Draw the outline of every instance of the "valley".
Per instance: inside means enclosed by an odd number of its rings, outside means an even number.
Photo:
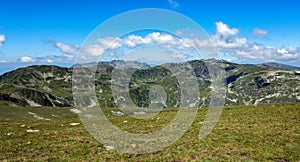
[[[237,64],[221,60],[195,60],[188,62],[191,66],[197,79],[200,92],[199,99],[199,107],[208,107],[210,102],[211,80],[209,72],[206,66],[207,63],[219,63],[224,65],[226,80],[224,83],[227,88],[227,93],[225,101],[225,105],[255,105],[286,102],[300,102],[300,71],[293,68],[289,69],[277,66],[272,66],[268,64],[257,65]],[[20,106],[40,106],[63,107],[70,107],[74,106],[72,98],[72,74],[73,68],[69,68],[47,65],[36,65],[18,69],[4,74],[0,76],[0,100],[8,101]],[[159,107],[180,107],[181,88],[175,76],[185,73],[184,68],[176,74],[172,74],[168,69],[179,65],[178,63],[165,64],[151,67],[144,63],[120,61],[114,61],[110,62],[101,62],[96,65],[92,64],[89,66],[95,66],[96,70],[95,77],[95,90],[99,103],[101,107],[116,107],[116,104],[122,102],[123,98],[117,98],[111,92],[112,74],[116,65],[125,67],[130,66],[142,67],[142,69],[136,69],[130,80],[129,89],[129,93],[132,100],[138,107],[149,107],[151,103],[149,96],[149,91],[153,85],[158,85],[162,87],[166,93],[166,100],[155,104]]]

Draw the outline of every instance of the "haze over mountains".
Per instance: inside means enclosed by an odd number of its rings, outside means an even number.
[[[208,60],[194,60],[188,62],[192,67],[197,78],[200,90],[199,103],[200,107],[204,107],[208,106],[210,100],[211,80],[207,67],[205,66],[205,62],[221,62],[225,65],[227,94],[226,99],[226,105],[253,105],[284,102],[300,102],[300,68],[274,63],[269,63],[254,65],[248,65],[232,63],[226,61]],[[72,94],[72,74],[73,68],[68,68],[50,65],[33,65],[8,72],[0,76],[0,99],[8,102],[13,105],[28,106],[73,107]],[[143,66],[143,69],[136,70],[131,79],[129,86],[130,96],[135,104],[141,107],[150,107],[150,101],[149,90],[154,85],[159,85],[164,88],[166,95],[166,100],[156,102],[157,107],[180,107],[180,87],[176,78],[169,70],[160,65],[151,67],[147,64],[136,62],[113,61],[109,62],[99,62],[95,78],[96,94],[101,107],[114,107],[125,98],[116,101],[111,92],[111,75],[116,64],[125,66],[136,64],[140,67]],[[171,63],[166,66],[176,66],[177,63]]]

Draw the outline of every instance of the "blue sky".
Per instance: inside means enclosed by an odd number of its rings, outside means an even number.
[[[69,57],[74,50],[79,48],[90,32],[106,20],[116,15],[129,10],[144,8],[161,8],[176,11],[189,17],[195,21],[207,31],[211,37],[219,41],[221,50],[231,54],[224,55],[224,59],[242,63],[257,63],[261,62],[274,61],[291,65],[299,66],[300,40],[300,3],[294,0],[276,1],[263,1],[253,0],[245,2],[246,1],[190,0],[111,0],[107,1],[97,0],[73,1],[69,0],[64,1],[60,0],[43,1],[39,0],[4,0],[0,2],[1,6],[0,15],[0,73],[10,70],[19,66],[24,66],[28,64],[53,64],[69,66],[74,62],[73,58]],[[235,43],[245,39],[247,47],[251,44],[258,44],[260,49],[257,53],[263,53],[264,57],[258,57],[253,53],[254,45],[249,49],[241,49],[242,47],[228,49],[221,38],[225,35]],[[69,58],[67,61],[57,60],[61,55]],[[229,35],[223,32],[225,30],[232,32]],[[269,60],[277,55],[278,59]]]

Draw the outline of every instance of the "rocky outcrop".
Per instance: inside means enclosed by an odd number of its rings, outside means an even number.
[[[226,105],[243,105],[285,102],[300,102],[300,71],[289,66],[277,65],[270,66],[266,64],[262,65],[246,65],[231,63],[226,61],[209,59],[211,60],[194,60],[188,62],[191,66],[198,81],[200,93],[199,100],[199,104],[202,107],[208,106],[210,99],[210,93],[212,89],[210,75],[208,70],[206,64],[210,64],[217,65],[223,63],[226,74],[225,82],[227,87]],[[65,68],[56,66],[42,65],[37,65],[18,69],[4,74],[0,76],[0,100],[6,100],[22,106],[39,106],[66,107],[73,106],[72,95],[72,68]],[[172,63],[151,67],[145,63],[120,61],[93,63],[85,65],[73,65],[76,66],[92,66],[96,69],[95,78],[95,90],[99,103],[101,107],[113,107],[127,99],[114,97],[111,90],[111,84],[112,80],[111,76],[115,66],[137,68],[131,78],[129,85],[129,94],[135,104],[142,107],[151,107],[151,101],[149,97],[149,92],[152,86],[157,85],[161,86],[166,92],[166,100],[164,104],[159,107],[180,106],[181,91],[180,86],[175,76],[181,73],[185,73],[187,69],[179,69],[173,75],[166,67],[178,66],[178,63]]]
[[[68,101],[65,99],[60,98],[44,92],[39,91],[35,89],[24,87],[9,84],[5,84],[0,87],[0,100],[3,100],[13,102],[18,105],[23,106],[40,106],[61,107],[70,107],[71,105],[70,101]]]

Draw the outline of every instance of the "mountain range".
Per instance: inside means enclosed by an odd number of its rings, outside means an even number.
[[[198,83],[200,92],[199,99],[199,107],[205,107],[209,105],[211,88],[211,80],[209,72],[206,66],[207,63],[223,63],[226,74],[226,79],[225,83],[227,88],[226,105],[254,105],[271,103],[290,102],[300,102],[300,68],[276,63],[267,63],[254,65],[233,63],[222,60],[195,60],[186,62],[192,67]],[[34,65],[7,72],[0,76],[0,99],[8,102],[13,105],[24,106],[31,106],[70,107],[74,106],[72,96],[72,79],[73,67],[68,68],[51,65]],[[140,69],[136,69],[130,80],[129,87],[129,93],[132,100],[135,104],[141,107],[149,107],[153,106],[149,94],[153,85],[160,85],[166,91],[165,100],[157,100],[155,107],[176,107],[180,106],[180,85],[173,74],[166,67],[176,66],[180,63],[170,63],[162,65],[152,66],[139,62],[118,60],[107,62],[92,63],[88,66],[96,66],[95,83],[96,94],[101,107],[115,107],[126,99],[122,98],[116,98],[111,92],[112,73],[117,65],[124,67],[130,66],[143,67]]]

